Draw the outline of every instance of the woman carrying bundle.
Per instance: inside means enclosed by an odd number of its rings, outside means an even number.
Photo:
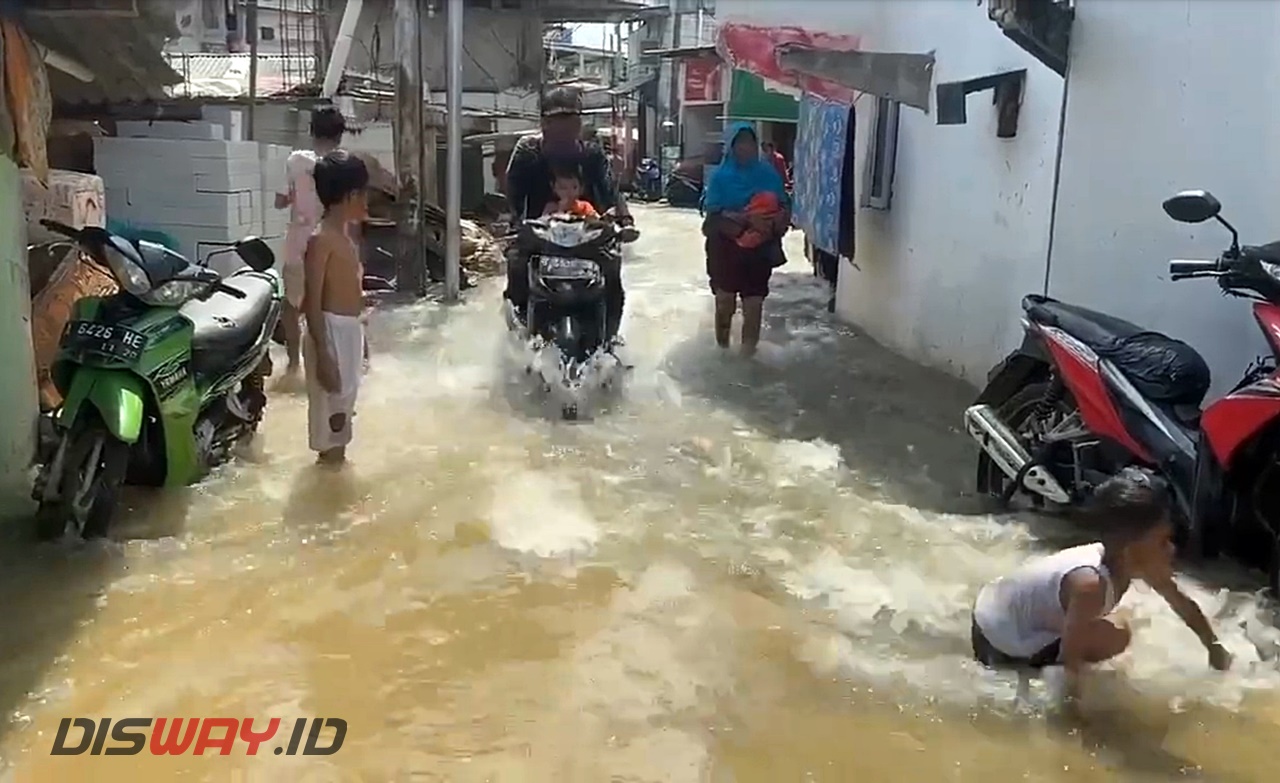
[[[790,201],[783,181],[771,163],[761,158],[756,134],[750,123],[738,122],[727,128],[723,160],[711,177],[704,194],[702,207],[706,217],[702,228],[706,239],[707,272],[715,299],[715,338],[722,349],[729,346],[732,321],[740,297],[743,311],[742,346],[744,354],[751,355],[756,349],[761,334],[763,301],[769,292],[769,282],[773,269],[786,263],[780,241],[790,225]]]

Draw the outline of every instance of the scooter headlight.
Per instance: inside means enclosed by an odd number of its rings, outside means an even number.
[[[1261,267],[1275,282],[1280,282],[1280,264],[1278,264],[1267,262],[1260,262]]]
[[[151,281],[144,269],[117,249],[108,243],[102,246],[103,252],[108,265],[113,274],[121,285],[127,292],[140,297],[148,293],[151,289]]]
[[[203,294],[209,287],[208,283],[185,280],[173,280],[165,283],[160,286],[137,296],[144,302],[150,305],[164,307],[177,307]]]

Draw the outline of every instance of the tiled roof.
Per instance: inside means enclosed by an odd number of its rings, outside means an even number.
[[[180,75],[182,83],[174,87],[172,92],[175,97],[203,97],[237,98],[249,95],[249,67],[252,56],[247,53],[206,53],[188,54],[172,53],[164,55],[173,69]],[[257,95],[265,97],[285,92],[299,85],[315,81],[316,58],[311,55],[284,55],[258,54]]]
[[[165,88],[181,80],[160,54],[166,38],[177,35],[171,3],[141,1],[137,3],[139,14],[133,17],[106,15],[44,15],[36,11],[25,14],[22,19],[23,27],[36,42],[84,65],[95,77],[92,82],[83,82],[55,68],[48,68],[50,87],[56,102],[67,104],[139,102],[166,98]]]

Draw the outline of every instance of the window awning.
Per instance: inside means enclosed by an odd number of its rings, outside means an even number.
[[[930,97],[935,59],[932,52],[923,54],[825,50],[798,44],[782,44],[777,53],[778,63],[783,68],[845,86],[855,91],[889,99],[922,110],[927,114],[930,110]]]
[[[799,103],[794,97],[778,92],[769,90],[761,78],[745,70],[735,69],[732,74],[729,99],[725,113],[725,119],[756,121],[797,122],[799,114]]]
[[[772,82],[829,100],[850,105],[857,99],[857,92],[843,85],[788,69],[779,64],[777,54],[781,45],[798,44],[825,51],[854,51],[860,48],[860,35],[837,35],[796,27],[764,27],[739,23],[727,22],[719,26],[717,49],[722,56],[736,68],[745,69]]]
[[[717,54],[715,45],[693,45],[680,47],[660,49],[650,49],[643,53],[646,55],[673,59],[702,57]]]

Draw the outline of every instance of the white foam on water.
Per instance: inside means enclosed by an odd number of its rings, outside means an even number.
[[[821,439],[806,441],[787,439],[778,442],[772,449],[769,469],[777,486],[793,486],[806,479],[829,479],[841,466],[841,456],[837,446]]]
[[[488,519],[493,540],[504,548],[548,558],[591,550],[600,538],[600,529],[584,503],[577,485],[570,479],[550,473],[526,471],[504,478],[495,485]]]

